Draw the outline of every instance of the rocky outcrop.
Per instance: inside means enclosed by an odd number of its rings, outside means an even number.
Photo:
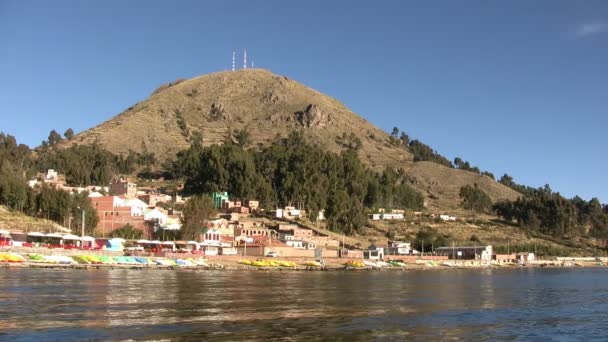
[[[262,97],[262,101],[264,104],[271,105],[278,103],[280,100],[280,99],[279,95],[275,94],[272,92],[268,92]]]
[[[298,112],[295,113],[296,119],[299,124],[304,127],[311,128],[323,128],[327,126],[331,122],[331,118],[329,114],[325,113],[321,108],[314,104],[310,104],[304,111]]]
[[[228,119],[225,113],[224,106],[220,103],[212,103],[209,113],[209,117],[212,119],[217,120]]]

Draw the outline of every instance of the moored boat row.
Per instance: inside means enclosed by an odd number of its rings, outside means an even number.
[[[58,265],[103,265],[154,266],[191,267],[209,267],[210,265],[205,259],[199,258],[182,258],[146,257],[133,256],[77,255],[73,256],[57,255],[26,254],[24,255],[11,252],[9,253],[0,253],[0,262],[13,263],[17,264],[22,263]]]

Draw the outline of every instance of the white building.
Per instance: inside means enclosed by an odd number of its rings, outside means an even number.
[[[363,251],[363,257],[364,259],[375,260],[382,260],[384,257],[384,248],[380,247],[378,247],[372,244],[368,248],[368,249]]]
[[[297,209],[294,207],[290,206],[286,206],[286,207],[282,209],[278,208],[276,210],[276,218],[288,218],[286,219],[300,218],[305,216],[305,211],[303,210]]]
[[[202,244],[206,246],[218,246],[218,248],[221,244],[221,231],[218,229],[208,229],[203,236],[203,240]]]
[[[146,209],[144,212],[144,220],[147,221],[157,221],[160,226],[164,226],[167,224],[168,216],[168,215],[156,208],[153,209]]]
[[[403,220],[405,216],[401,213],[374,213],[369,215],[369,219],[374,220]]]
[[[144,202],[136,198],[127,198],[123,199],[121,198],[122,202],[123,201],[121,206],[126,206],[131,208],[131,216],[142,216],[147,209],[148,207],[147,203]]]
[[[286,240],[285,243],[289,246],[293,248],[304,249],[305,247],[305,242],[301,240]]]
[[[58,179],[58,174],[55,170],[51,169],[48,169],[44,179],[48,181],[57,181]]]
[[[374,220],[381,220],[382,214],[380,213],[369,214],[369,219]]]
[[[486,261],[492,261],[493,249],[491,245],[487,245],[483,251],[482,249],[481,256],[481,260]]]
[[[446,221],[456,221],[456,217],[455,216],[445,215],[441,215],[439,216],[441,220]]]
[[[181,228],[181,221],[179,218],[175,217],[168,217],[166,223],[162,228],[168,230],[180,230]]]
[[[408,255],[414,251],[411,247],[411,243],[407,242],[399,241],[392,241],[390,248],[395,252],[400,255]]]

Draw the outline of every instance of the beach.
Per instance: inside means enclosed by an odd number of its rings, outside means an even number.
[[[510,262],[490,262],[478,260],[428,260],[423,258],[411,259],[406,262],[398,260],[391,260],[389,256],[385,261],[375,261],[347,258],[325,258],[321,259],[307,258],[271,258],[239,256],[206,256],[187,254],[156,255],[152,253],[139,253],[135,256],[124,255],[118,252],[85,251],[73,250],[52,250],[40,249],[33,251],[21,248],[5,248],[0,250],[0,267],[13,267],[41,269],[86,269],[90,270],[101,269],[174,270],[179,269],[202,270],[248,270],[271,271],[390,271],[427,270],[452,268],[471,269],[504,268],[585,267],[606,267],[606,260],[598,258],[555,258],[551,260],[536,260],[522,264]]]

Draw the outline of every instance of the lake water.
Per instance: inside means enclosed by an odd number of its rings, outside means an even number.
[[[0,341],[163,340],[191,341],[212,340],[425,340],[608,340],[608,269],[512,269],[346,272],[262,272],[258,271],[60,270],[20,269],[0,269]]]

